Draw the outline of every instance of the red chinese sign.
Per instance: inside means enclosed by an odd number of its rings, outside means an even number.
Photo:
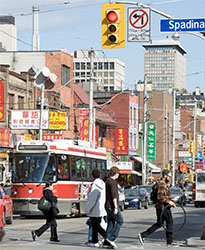
[[[118,155],[127,155],[128,153],[128,138],[127,129],[115,129],[115,154]]]
[[[79,139],[84,141],[88,141],[89,124],[89,110],[87,109],[81,109],[79,110],[80,112],[79,120],[80,128],[80,137]],[[95,124],[93,121],[92,127],[93,129],[92,128],[92,132],[93,144],[95,140],[94,139]],[[94,122],[94,111],[93,113],[93,120]],[[96,142],[95,143],[96,145]]]
[[[96,126],[95,129],[95,146],[97,149],[98,145],[99,133],[99,126]]]
[[[112,152],[113,150],[113,141],[110,139],[108,139],[104,138],[103,141],[103,147],[105,147],[107,152]]]
[[[63,139],[63,135],[61,134],[43,134],[42,136],[42,140],[49,141]]]
[[[5,83],[4,81],[0,81],[0,121],[4,121],[5,117],[4,112],[5,114],[5,103],[4,105],[5,101]]]
[[[10,130],[9,129],[1,128],[0,129],[0,146],[3,147],[9,147]]]

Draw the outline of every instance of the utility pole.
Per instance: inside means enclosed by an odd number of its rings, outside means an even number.
[[[34,51],[38,51],[40,50],[39,35],[39,10],[38,6],[33,6],[32,10],[33,12],[33,33],[32,46],[32,50]]]
[[[194,125],[193,130],[193,136],[194,148],[193,146],[194,150],[194,151],[192,155],[192,166],[194,171],[195,169],[195,152],[197,151],[196,136],[196,119],[197,107],[197,103],[195,99],[194,102],[194,113],[193,116],[194,114],[193,118],[194,117],[193,127]]]
[[[94,70],[94,66],[93,62],[94,52],[92,49],[90,52],[90,85],[89,102],[89,133],[88,131],[89,139],[89,143],[90,147],[94,147],[93,142],[92,134],[93,126],[93,91],[94,77],[94,73],[93,75]]]
[[[144,79],[144,88],[143,105],[143,149],[142,166],[142,185],[145,185],[146,183],[146,146],[147,128],[147,120],[146,122],[147,116],[147,94],[146,89],[147,81],[147,77],[145,74]]]
[[[173,85],[173,90],[172,95],[173,93],[172,109],[172,123],[173,121],[172,126],[172,170],[171,168],[172,176],[172,186],[175,186],[175,108],[176,110],[175,103],[175,90]]]
[[[41,86],[41,103],[40,116],[39,131],[39,140],[42,140],[42,133],[43,127],[42,129],[43,122],[43,118],[44,102],[44,97],[45,87],[45,83],[42,83]]]

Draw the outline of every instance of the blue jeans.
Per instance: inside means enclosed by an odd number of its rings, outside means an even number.
[[[118,237],[120,229],[123,223],[123,218],[119,206],[118,209],[118,213],[116,214],[113,213],[113,209],[109,207],[110,208],[106,208],[107,214],[108,224],[106,232],[106,238],[110,240],[110,241],[114,241]]]

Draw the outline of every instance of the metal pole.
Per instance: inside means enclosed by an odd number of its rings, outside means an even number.
[[[39,131],[39,140],[42,140],[42,128],[43,130],[42,126],[43,122],[43,118],[44,102],[44,97],[45,85],[43,82],[41,85],[41,103],[40,116]]]
[[[92,132],[93,118],[92,120],[93,116],[93,85],[94,81],[93,70],[94,72],[93,59],[94,52],[95,51],[91,50],[90,57],[90,85],[89,102],[89,133],[88,131],[89,139],[89,143],[90,147],[93,147]]]
[[[147,93],[146,90],[147,78],[145,74],[144,79],[144,89],[143,106],[143,149],[142,166],[142,185],[145,185],[146,183],[146,144],[147,128],[146,116],[147,108],[147,95],[146,97]]]
[[[197,113],[196,104],[197,104],[195,99],[194,104],[194,118],[193,127],[194,125],[193,132],[193,136],[194,148],[193,146],[194,151],[192,155],[192,166],[194,171],[195,168],[195,153],[197,149],[196,138],[196,111]]]
[[[173,104],[172,102],[173,109],[172,118],[173,116],[172,120],[173,118],[172,131],[172,186],[175,186],[175,90],[173,87],[173,102],[172,100]]]
[[[33,6],[33,33],[32,46],[32,50],[34,51],[38,51],[40,50],[39,35],[39,10],[38,6]]]

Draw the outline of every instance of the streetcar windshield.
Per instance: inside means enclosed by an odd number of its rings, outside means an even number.
[[[53,156],[49,156],[46,152],[45,154],[16,154],[15,157],[12,176],[12,180],[15,184],[17,182],[28,183],[37,182],[39,183],[49,181],[53,182],[56,181],[56,173],[55,160]]]

